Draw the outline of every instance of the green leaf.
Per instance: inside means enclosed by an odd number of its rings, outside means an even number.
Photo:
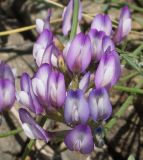
[[[135,160],[134,156],[132,155],[131,154],[128,158],[128,160]]]

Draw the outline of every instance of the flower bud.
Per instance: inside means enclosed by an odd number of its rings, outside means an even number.
[[[66,123],[70,125],[70,124],[79,123],[79,122],[83,124],[85,124],[87,121],[89,117],[89,109],[88,104],[84,96],[84,94],[82,90],[78,90],[74,91],[73,90],[69,90],[67,94],[66,100],[65,103],[64,112],[64,116]]]
[[[33,112],[37,114],[39,114],[43,113],[44,109],[43,108],[34,94],[32,87],[32,84],[31,79],[27,73],[23,73],[23,74],[20,80],[21,91],[17,93],[17,99],[19,102],[20,103],[24,106],[25,106]]]
[[[84,72],[89,65],[91,60],[91,56],[92,52],[91,43],[90,39],[88,35],[84,35],[83,33],[79,33],[79,35],[78,33],[72,41],[71,41],[70,45],[67,50],[66,48],[67,53],[64,53],[66,60],[67,65],[72,72]]]
[[[47,108],[49,104],[48,97],[48,89],[49,79],[51,72],[51,67],[47,64],[42,64],[39,68],[32,80],[32,88],[35,95],[43,106],[47,106]]]
[[[15,101],[15,81],[14,76],[10,67],[10,66],[2,62],[0,64],[0,113],[1,113],[10,109],[13,105]]]
[[[49,132],[48,132],[38,125],[26,109],[20,108],[19,111],[19,116],[22,123],[22,127],[24,131],[28,138],[29,137],[31,139],[37,139],[46,141],[48,143],[51,138],[53,137],[53,133]]]
[[[106,35],[111,35],[112,31],[112,24],[111,20],[109,16],[105,14],[98,14],[98,16],[97,14],[93,20],[92,24],[91,25],[91,29],[96,29],[96,30],[105,32]]]
[[[33,54],[35,61],[36,59],[36,64],[39,66],[42,64],[43,58],[46,48],[48,48],[53,42],[53,36],[52,32],[48,31],[50,30],[45,29],[39,36],[36,42],[33,47]]]
[[[112,106],[111,106],[108,94],[105,88],[100,88],[102,89],[94,89],[90,92],[89,99],[89,103],[90,113],[91,117],[95,122],[101,120],[107,120],[110,116],[112,112]]]
[[[102,47],[103,38],[105,35],[106,34],[102,31],[98,31],[95,29],[91,29],[89,32],[89,36],[91,40],[92,46],[92,60],[100,61],[98,60],[100,60],[103,53],[103,45]]]
[[[129,8],[126,6],[122,8],[121,11],[120,15],[119,24],[117,30],[115,32],[114,38],[114,42],[119,43],[121,42],[123,38],[124,38],[128,35],[131,30],[131,16]]]
[[[94,145],[92,133],[90,127],[87,125],[79,125],[77,126],[68,132],[66,136],[65,137],[64,141],[67,147],[72,151],[77,151],[83,154],[90,154],[94,149]]]
[[[11,68],[9,65],[4,63],[5,62],[0,62],[0,79],[6,79],[10,81],[14,84],[15,84],[15,78]]]
[[[96,88],[101,88],[106,87],[104,88],[109,89],[114,85],[115,85],[119,78],[121,74],[120,57],[119,59],[118,52],[117,54],[114,50],[112,51],[111,51],[108,49],[103,56],[102,56],[99,64],[95,74],[95,84]]]
[[[55,71],[53,71],[50,76],[49,78],[48,95],[50,104],[54,107],[62,107],[64,103],[66,95],[66,91],[65,84],[64,75],[62,73]]]
[[[115,50],[115,46],[113,42],[109,36],[105,35],[105,32],[101,31],[97,31],[96,29],[90,29],[89,34],[90,40],[91,38],[92,48],[92,59],[98,61],[100,60],[102,56],[108,48],[109,49],[112,50],[110,51]]]

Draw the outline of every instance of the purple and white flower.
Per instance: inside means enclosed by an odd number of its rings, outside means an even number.
[[[94,145],[92,133],[90,127],[87,125],[79,124],[81,125],[77,125],[76,127],[69,131],[65,137],[64,141],[67,147],[72,151],[77,151],[83,154],[90,154],[94,149]]]
[[[33,47],[33,54],[35,61],[36,59],[36,63],[39,67],[43,62],[43,60],[44,54],[46,50],[53,42],[53,36],[52,32],[46,29],[39,35],[39,36],[36,42]]]
[[[6,79],[10,81],[14,84],[15,84],[15,78],[12,70],[10,66],[7,64],[3,62],[0,62],[0,79]]]
[[[70,124],[79,123],[79,122],[83,124],[84,124],[88,121],[89,115],[89,108],[86,98],[85,100],[84,92],[82,90],[78,90],[74,91],[73,90],[69,90],[67,94],[66,101],[65,100],[64,114],[65,122],[70,125]]]
[[[53,107],[57,107],[58,108],[63,106],[65,101],[66,93],[65,81],[64,76],[63,74],[57,71],[53,71],[50,76],[49,79],[48,86],[49,84],[48,89],[48,98],[51,106],[52,105]]]
[[[43,106],[48,107],[49,103],[48,94],[48,89],[49,79],[51,72],[51,67],[47,64],[42,64],[39,68],[32,80],[32,88],[33,92],[37,98]]]
[[[106,120],[110,117],[112,112],[112,108],[109,98],[108,94],[105,88],[100,88],[102,89],[94,89],[90,92],[89,99],[89,105],[91,118],[96,122],[99,120]]]
[[[105,36],[105,32],[101,31],[97,31],[96,29],[91,29],[88,34],[91,40],[92,48],[92,60],[100,61],[98,60],[100,60],[103,53],[103,48],[102,44],[104,36]]]
[[[43,140],[48,143],[50,139],[54,136],[54,133],[50,132],[48,132],[45,130],[40,126],[35,122],[37,121],[35,121],[27,110],[23,108],[20,108],[19,111],[19,116],[22,123],[22,127],[24,131],[28,138],[29,137],[31,139],[36,139]]]
[[[91,25],[91,29],[96,29],[96,30],[105,32],[106,35],[110,36],[112,32],[112,24],[111,20],[109,16],[105,14],[97,14],[93,20],[92,24]]]
[[[69,45],[65,52],[66,52],[68,53],[64,53],[67,65],[71,71],[76,73],[79,72],[84,72],[89,65],[91,60],[91,56],[92,52],[91,43],[89,36],[82,33],[78,33],[80,34],[77,34],[73,40],[71,41],[70,46]]]
[[[108,49],[112,50],[110,51],[115,50],[115,46],[113,42],[110,37],[111,36],[108,36],[104,33],[106,32],[100,31],[95,30],[97,29],[90,29],[89,33],[88,34],[91,40],[92,46],[92,60],[94,60],[99,61],[104,53],[105,53],[107,49]]]
[[[15,101],[15,79],[12,71],[9,65],[6,64],[2,62],[0,64],[0,114],[6,111],[10,110],[13,105]]]
[[[121,74],[121,72],[120,59],[117,52],[113,50],[114,51],[110,51],[110,49],[108,49],[103,56],[102,56],[99,64],[95,74],[95,84],[96,88],[101,88],[105,87],[105,88],[109,89],[114,85],[116,84]]]
[[[32,84],[30,76],[26,73],[23,73],[22,78],[21,76],[20,82],[21,92],[20,90],[17,94],[17,98],[18,102],[29,109],[36,114],[40,114],[44,112],[44,109],[35,95],[32,88]]]
[[[115,32],[114,38],[113,38],[115,43],[119,43],[128,35],[131,30],[131,14],[129,8],[126,6],[124,6],[121,10],[119,21],[119,24]]]

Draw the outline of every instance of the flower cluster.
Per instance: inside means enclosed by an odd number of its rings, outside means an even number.
[[[64,111],[64,120],[67,125],[71,127],[71,130],[67,131],[64,141],[68,148],[73,151],[78,151],[84,154],[90,154],[94,149],[95,141],[93,136],[95,128],[91,124],[92,120],[95,123],[97,128],[112,115],[112,107],[109,99],[108,92],[111,87],[117,83],[121,73],[120,61],[118,53],[116,52],[115,45],[121,42],[127,35],[131,29],[131,23],[130,12],[127,6],[122,8],[118,27],[114,32],[112,29],[112,23],[110,17],[104,14],[100,14],[96,15],[92,23],[89,31],[85,34],[78,29],[76,36],[65,45],[64,49],[59,48],[56,41],[59,41],[57,37],[53,35],[49,23],[51,11],[48,11],[48,15],[45,21],[38,19],[36,22],[36,27],[39,35],[33,49],[33,56],[39,68],[32,78],[26,73],[23,74],[21,78],[21,91],[17,94],[17,98],[20,103],[28,108],[37,115],[40,114],[49,114],[53,112],[57,112]],[[35,139],[42,139],[48,142],[54,134],[45,130],[36,123],[26,109],[20,108],[19,113],[23,128],[28,137]],[[63,31],[64,35],[68,35],[72,25],[73,5],[74,5],[73,0],[70,0],[68,6],[64,9],[63,16]],[[79,1],[79,13],[78,20],[81,20],[82,10],[81,4]]]
[[[59,47],[60,41],[52,32],[50,26],[50,22],[51,10],[48,11],[48,16],[44,21],[40,19],[36,19],[36,28],[39,34],[39,35],[33,47],[33,56],[38,67],[36,72],[31,78],[26,72],[21,76],[20,83],[21,91],[17,92],[16,97],[18,101],[23,107],[19,109],[19,116],[22,123],[22,126],[27,136],[32,139],[40,139],[48,142],[54,137],[55,132],[45,130],[34,120],[30,113],[31,111],[36,115],[48,116],[56,112],[58,116],[63,117],[64,121],[70,128],[64,137],[64,142],[69,149],[73,151],[78,151],[84,154],[88,154],[92,152],[96,143],[96,136],[94,136],[95,132],[101,127],[103,121],[105,121],[111,116],[112,108],[109,98],[108,93],[111,87],[116,84],[120,77],[121,73],[120,59],[115,47],[115,45],[120,43],[127,36],[131,29],[131,19],[130,12],[127,6],[122,8],[117,29],[113,30],[111,20],[109,16],[105,14],[97,14],[94,19],[88,32],[84,33],[80,31],[79,21],[78,26],[77,33],[74,38],[67,43]],[[1,90],[0,97],[0,113],[8,109],[13,105],[15,98],[15,86],[13,73],[8,65],[1,63],[0,66],[0,86]],[[68,6],[64,8],[63,17],[63,24],[62,28],[64,36],[68,36],[72,26],[72,20],[74,4],[74,0],[70,0]],[[79,0],[78,21],[82,18],[82,8],[80,0]]]

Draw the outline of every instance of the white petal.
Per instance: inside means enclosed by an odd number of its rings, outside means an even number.
[[[36,96],[40,96],[41,98],[41,95],[44,99],[45,95],[45,89],[46,89],[42,81],[37,78],[33,78],[35,79],[32,79],[32,87],[33,91]]]
[[[43,30],[44,25],[44,21],[41,19],[36,19],[36,29],[38,33],[41,33]]]
[[[101,86],[105,86],[111,82],[113,78],[115,70],[115,68],[114,61],[111,62],[113,63],[108,63],[111,65],[106,64],[108,65],[106,66],[103,78]]]
[[[26,106],[29,106],[30,105],[30,101],[29,96],[25,91],[21,91],[17,93],[16,96],[17,100],[22,104]]]
[[[33,134],[32,130],[28,124],[27,123],[23,123],[22,126],[22,127],[24,131],[28,138],[29,137],[31,139],[36,139],[35,135]]]
[[[123,21],[123,36],[129,35],[128,34],[131,30],[131,19],[130,18]]]

